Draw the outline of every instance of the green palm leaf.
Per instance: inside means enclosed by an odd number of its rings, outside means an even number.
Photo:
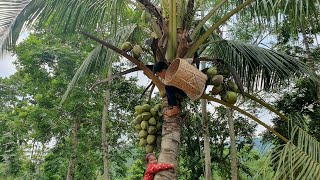
[[[67,89],[62,98],[61,104],[62,103],[66,100],[66,99],[77,82],[81,77],[92,72],[96,73],[97,74],[104,70],[109,68],[112,64],[112,63],[118,56],[112,50],[108,49],[101,45],[99,45],[93,49],[89,54],[88,56],[81,65],[76,72],[73,78],[69,84]],[[136,27],[135,25],[129,25],[121,29],[118,29],[116,36],[112,36],[109,41],[112,42],[117,45],[126,40],[130,36],[131,36],[133,32]]]
[[[292,141],[290,141],[284,145],[277,147],[282,150],[276,150],[274,155],[273,160],[277,161],[276,165],[276,171],[274,179],[294,179],[298,180],[305,179],[315,179],[313,180],[319,179],[320,169],[320,143],[306,132],[302,129],[294,125],[292,131],[292,135],[291,139],[295,139]]]
[[[223,59],[226,63],[230,65],[236,70],[240,77],[244,86],[248,88],[248,90],[258,89],[262,89],[269,90],[270,88],[274,88],[279,87],[287,82],[288,78],[298,75],[308,74],[310,75],[315,74],[304,63],[299,60],[287,55],[268,49],[263,48],[258,46],[235,41],[219,40],[221,41],[217,41],[212,45],[213,49],[211,52],[211,56]]]

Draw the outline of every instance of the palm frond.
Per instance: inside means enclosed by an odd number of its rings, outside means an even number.
[[[80,78],[89,73],[93,68],[95,73],[100,73],[102,70],[109,69],[110,66],[112,66],[112,62],[114,61],[116,54],[111,51],[113,50],[107,49],[101,45],[99,45],[93,49],[89,54],[88,56],[81,65],[76,72],[76,73],[71,81],[68,85],[68,87],[66,91],[63,96],[60,104],[62,104],[66,99],[70,93],[72,89]],[[110,37],[110,41],[117,45],[118,45],[129,37],[132,33],[136,26],[134,25],[129,25],[118,30],[117,35]]]
[[[302,26],[306,28],[309,27],[311,32],[316,33],[314,30],[319,28],[319,16],[320,0],[262,0],[260,1],[256,1],[249,6],[251,10],[253,18],[258,22],[266,24],[277,27],[284,21],[290,22],[291,31],[297,34]]]
[[[234,68],[240,76],[244,86],[248,88],[248,90],[259,89],[263,89],[268,90],[271,88],[276,88],[286,83],[287,79],[299,75],[315,75],[308,66],[299,60],[287,55],[268,49],[263,48],[258,46],[235,41],[219,40],[221,41],[217,41],[212,45],[213,49],[211,52],[213,57],[221,58]]]
[[[13,44],[15,44],[21,32],[27,23],[31,22],[33,19],[40,12],[36,10],[41,8],[42,5],[41,2],[37,2],[34,0],[23,0],[21,1],[8,1],[0,2],[0,44],[2,52]]]
[[[291,139],[295,139],[292,141],[290,141],[278,148],[282,148],[280,151],[276,150],[274,155],[273,160],[277,161],[276,166],[276,171],[274,179],[294,179],[298,180],[305,179],[319,179],[320,169],[320,143],[316,139],[311,136],[305,131],[297,126],[293,126],[292,131],[292,135]]]

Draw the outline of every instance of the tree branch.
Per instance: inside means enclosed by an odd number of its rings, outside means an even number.
[[[147,67],[140,61],[129,55],[124,51],[123,51],[107,42],[99,39],[96,37],[89,34],[85,32],[82,32],[80,33],[99,43],[108,48],[109,48],[114,51],[120,55],[121,55],[136,65],[137,65],[137,67],[141,69],[148,78],[152,80],[154,84],[158,87],[159,91],[163,92],[164,90],[164,84],[153,74],[151,70]]]

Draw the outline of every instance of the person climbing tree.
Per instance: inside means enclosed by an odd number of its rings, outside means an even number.
[[[180,100],[186,97],[186,93],[180,89],[176,87],[168,85],[165,85],[165,90],[168,101],[168,109],[163,113],[168,116],[173,116],[179,114],[181,111],[179,106],[178,105],[178,100]],[[157,76],[161,78],[163,80],[165,80],[165,77],[168,66],[164,61],[160,61],[156,63],[155,63],[153,67],[153,73]]]
[[[166,163],[158,164],[157,165],[157,160],[156,156],[152,153],[148,153],[145,158],[148,164],[147,167],[143,180],[152,180],[154,179],[154,175],[158,172],[162,170],[173,169],[174,169],[174,165],[170,164],[164,164]]]

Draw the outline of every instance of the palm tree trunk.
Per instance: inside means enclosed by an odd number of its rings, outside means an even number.
[[[77,138],[80,128],[80,120],[76,120],[74,126],[73,132],[72,145],[72,149],[71,156],[69,162],[67,176],[67,180],[72,180],[74,179],[75,169],[75,164],[77,155],[77,151],[78,137]]]
[[[178,167],[179,147],[180,143],[181,127],[181,119],[182,119],[180,114],[178,114],[178,115],[170,117],[168,117],[164,115],[163,119],[162,132],[161,147],[160,154],[158,160],[159,163],[168,163],[172,164],[176,167]],[[161,171],[157,173],[154,179],[155,180],[173,180],[177,179],[177,174],[178,170],[176,169],[175,171],[169,170]],[[167,108],[167,100],[166,96],[163,100],[163,105],[164,109]]]
[[[108,161],[108,145],[106,127],[108,111],[108,109],[110,101],[110,92],[109,85],[112,83],[109,80],[107,89],[105,93],[104,105],[102,115],[102,123],[101,130],[102,142],[103,158],[104,172],[103,176],[105,180],[109,180]],[[112,70],[110,67],[108,71],[108,76],[107,78],[111,76],[112,74]]]
[[[212,180],[211,162],[210,148],[209,137],[208,119],[207,108],[207,101],[204,99],[201,100],[202,112],[202,117],[203,131],[204,145],[205,163],[205,179],[208,180]]]
[[[229,127],[230,141],[230,153],[231,159],[230,157],[231,170],[231,174],[232,180],[237,180],[238,178],[238,173],[237,160],[237,156],[236,143],[234,129],[233,112],[231,109],[232,108],[227,108],[227,115]]]

